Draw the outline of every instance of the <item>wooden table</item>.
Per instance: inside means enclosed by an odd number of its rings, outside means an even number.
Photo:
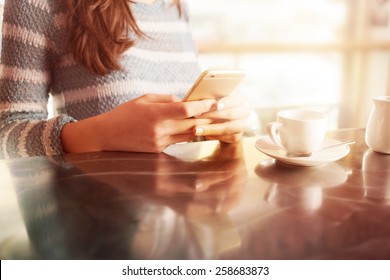
[[[364,129],[332,131],[327,136],[341,140],[355,140],[350,153],[341,160],[314,167],[294,167],[279,163],[258,151],[254,145],[258,137],[247,138],[235,145],[221,145],[215,141],[177,145],[166,154],[118,153],[92,153],[50,157],[38,157],[0,161],[0,259],[7,259],[376,259],[390,259],[390,156],[369,151],[364,141]]]

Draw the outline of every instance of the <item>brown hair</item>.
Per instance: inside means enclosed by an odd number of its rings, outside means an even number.
[[[82,64],[89,70],[98,74],[104,75],[112,71],[121,69],[119,59],[124,52],[135,44],[135,40],[129,37],[131,31],[138,37],[146,36],[138,26],[131,10],[131,4],[135,1],[129,0],[66,0],[68,10],[66,22],[69,33],[69,44],[75,61]],[[173,0],[181,13],[180,0]]]

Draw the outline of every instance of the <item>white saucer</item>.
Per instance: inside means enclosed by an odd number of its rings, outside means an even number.
[[[350,151],[349,145],[343,145],[332,148],[325,149],[321,151],[315,152],[309,157],[295,157],[287,156],[285,150],[281,149],[273,143],[269,136],[263,136],[257,140],[255,144],[256,148],[265,154],[281,162],[292,165],[301,166],[314,166],[319,165],[324,163],[336,161],[346,156]],[[322,143],[321,147],[325,147],[333,145],[340,143],[340,141],[334,139],[326,138]]]

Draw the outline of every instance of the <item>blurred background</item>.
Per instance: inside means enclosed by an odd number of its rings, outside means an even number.
[[[238,90],[253,107],[262,126],[266,123],[275,119],[276,112],[283,109],[300,107],[320,109],[330,116],[329,128],[365,127],[372,105],[372,98],[379,95],[390,95],[389,83],[390,53],[390,0],[189,0],[193,33],[198,46],[202,68],[226,67],[231,68],[244,68],[247,72],[247,76]],[[4,0],[0,0],[1,8]]]
[[[372,104],[372,98],[379,95],[389,95],[390,37],[390,0],[196,0],[189,0],[192,14],[192,27],[199,49],[202,66],[206,68],[213,67],[237,67],[246,69],[247,75],[239,90],[255,109],[262,124],[275,119],[276,112],[284,108],[297,107],[317,108],[328,113],[331,119],[330,128],[365,127]]]

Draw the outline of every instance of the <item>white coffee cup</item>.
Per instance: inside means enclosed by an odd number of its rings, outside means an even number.
[[[277,122],[268,123],[266,128],[269,136],[276,145],[286,151],[287,155],[294,156],[308,156],[313,152],[319,149],[325,137],[327,126],[327,115],[322,112],[311,110],[284,110],[277,113]]]

